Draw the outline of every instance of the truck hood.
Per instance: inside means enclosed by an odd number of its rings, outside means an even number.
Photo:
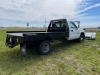
[[[85,34],[85,30],[83,28],[79,28],[80,32],[84,32]]]

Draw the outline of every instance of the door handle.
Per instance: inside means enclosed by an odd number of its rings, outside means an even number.
[[[71,30],[72,32],[74,31],[72,30]]]

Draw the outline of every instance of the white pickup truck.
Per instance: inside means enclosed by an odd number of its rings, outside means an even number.
[[[83,42],[85,38],[85,32],[84,30],[79,28],[75,23],[76,22],[70,21],[65,20],[67,19],[59,19],[55,20],[51,20],[49,25],[48,28],[47,32],[45,31],[7,31],[6,43],[6,47],[7,46],[11,48],[15,47],[16,45],[20,45],[20,49],[23,54],[26,55],[27,53],[27,47],[30,47],[28,46],[33,47],[30,45],[35,45],[37,49],[36,49],[38,53],[44,55],[49,53],[50,51],[51,53],[51,43],[55,40],[72,40],[76,39],[78,41]]]

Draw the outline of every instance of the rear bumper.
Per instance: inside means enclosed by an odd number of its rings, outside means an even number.
[[[6,43],[5,44],[6,46],[10,48],[13,48],[14,46],[10,44]]]
[[[19,44],[23,42],[22,37],[16,36],[7,35],[6,40],[6,41],[5,45],[10,48],[12,48]]]

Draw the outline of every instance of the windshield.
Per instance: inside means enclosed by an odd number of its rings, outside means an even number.
[[[68,21],[68,24],[70,28],[78,28],[78,24],[77,23],[72,21]]]

